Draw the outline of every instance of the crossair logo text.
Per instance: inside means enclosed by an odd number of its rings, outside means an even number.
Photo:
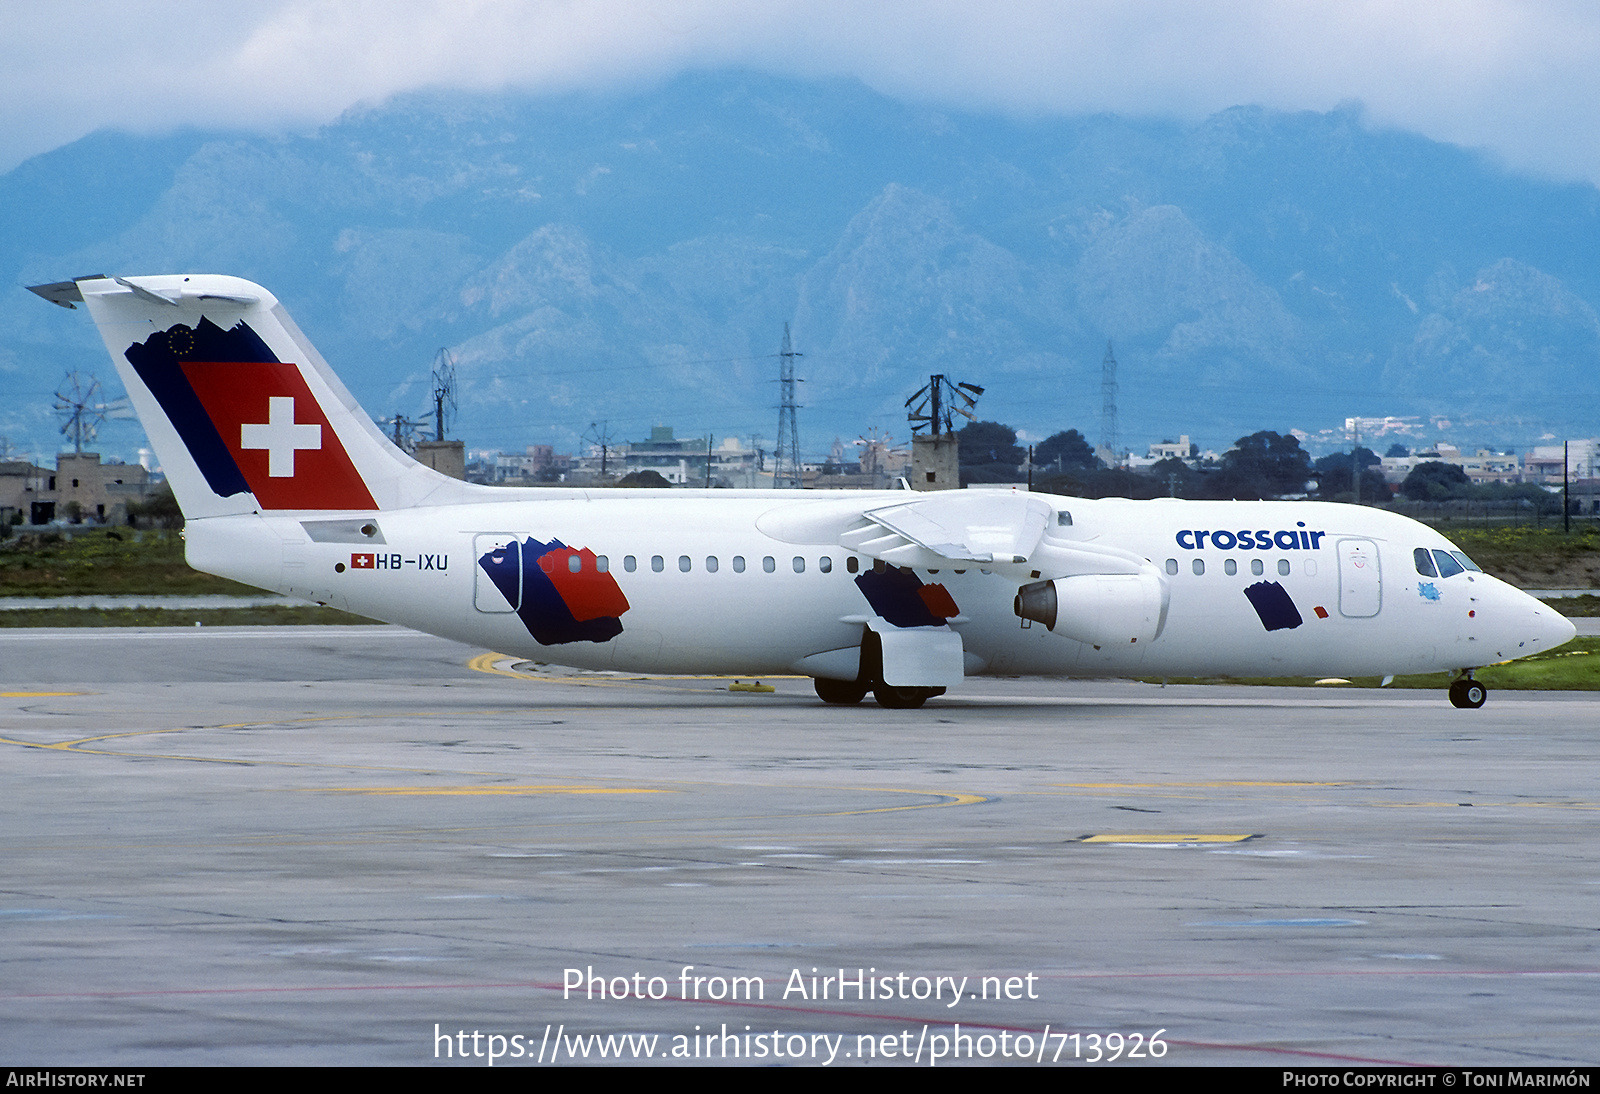
[[[1264,530],[1181,530],[1175,536],[1178,546],[1186,550],[1205,549],[1209,538],[1211,547],[1223,550],[1273,550],[1320,550],[1321,540],[1328,534],[1324,531],[1306,531],[1304,522],[1297,522],[1297,528],[1274,531]]]

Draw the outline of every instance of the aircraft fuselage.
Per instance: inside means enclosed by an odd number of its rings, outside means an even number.
[[[766,514],[808,504],[854,505],[865,511],[925,496],[898,491],[841,495],[715,491],[641,497],[639,492],[516,491],[512,500],[338,516],[327,513],[207,518],[188,526],[190,563],[240,581],[538,661],[584,668],[647,672],[808,675],[852,679],[865,624],[883,614],[862,589],[874,561],[830,543],[800,543],[762,531]],[[1108,547],[1154,564],[1169,596],[1159,633],[1151,641],[1079,642],[1017,617],[1017,590],[1037,575],[1003,564],[909,568],[917,584],[944,588],[957,614],[928,622],[959,634],[966,674],[1102,676],[1153,675],[1384,675],[1460,669],[1520,656],[1567,640],[1571,625],[1538,601],[1486,574],[1468,571],[1446,578],[1418,573],[1414,553],[1451,548],[1441,535],[1409,519],[1375,509],[1309,502],[1218,502],[1091,500],[1037,495],[1073,522],[1049,531],[1060,542]],[[607,573],[615,584],[598,595],[613,597],[564,629],[540,630],[535,582],[596,583]],[[505,563],[518,577],[510,597],[493,583],[491,552],[513,546],[531,557]],[[591,622],[599,609],[616,633]]]

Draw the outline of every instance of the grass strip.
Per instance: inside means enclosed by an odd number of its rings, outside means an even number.
[[[1557,649],[1518,660],[1485,667],[1476,671],[1473,676],[1490,690],[1600,690],[1600,636],[1581,636]],[[1317,677],[1233,677],[1144,677],[1144,682],[1176,684],[1234,684],[1274,686],[1316,686]],[[1446,672],[1398,677],[1388,686],[1392,688],[1446,690],[1450,679]],[[1348,683],[1320,685],[1329,688],[1375,688],[1381,685],[1381,677],[1350,677]]]
[[[309,605],[192,609],[118,608],[114,609],[68,608],[23,609],[0,611],[0,628],[142,627],[249,626],[274,625],[383,625],[378,621],[334,609]]]

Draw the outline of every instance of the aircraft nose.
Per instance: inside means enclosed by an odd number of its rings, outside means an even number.
[[[1493,620],[1482,635],[1497,658],[1515,658],[1548,651],[1569,641],[1577,634],[1575,625],[1546,603],[1505,583],[1478,576],[1476,584],[1483,589],[1481,606],[1487,610],[1484,614]]]
[[[1514,610],[1514,615],[1522,615],[1522,621],[1517,628],[1520,647],[1530,652],[1547,650],[1562,645],[1576,636],[1576,628],[1574,624],[1546,603],[1520,591],[1518,593],[1520,611]]]
[[[1535,639],[1547,649],[1566,643],[1576,636],[1577,631],[1574,623],[1541,602],[1535,613],[1537,635]]]

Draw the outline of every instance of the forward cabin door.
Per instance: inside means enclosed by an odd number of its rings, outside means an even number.
[[[1351,618],[1365,618],[1376,616],[1381,609],[1382,587],[1378,548],[1372,540],[1347,537],[1338,541],[1336,547],[1339,568],[1340,590],[1339,604],[1341,615]]]

